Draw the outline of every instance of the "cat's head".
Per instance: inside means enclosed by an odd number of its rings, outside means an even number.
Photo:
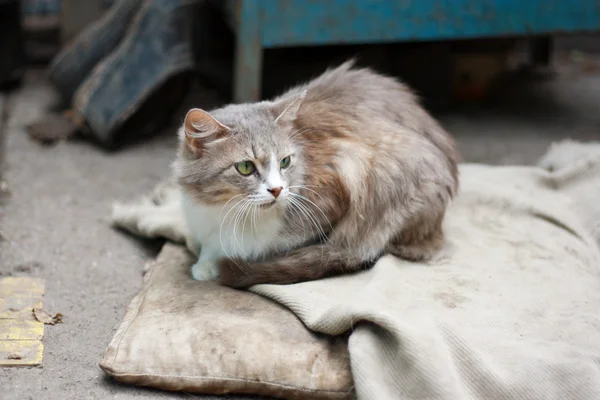
[[[174,165],[175,173],[179,182],[195,201],[209,205],[241,204],[256,205],[260,210],[281,209],[286,205],[290,190],[295,191],[294,186],[302,185],[303,167],[302,148],[297,143],[294,137],[293,124],[305,94],[301,94],[275,102],[263,102],[251,104],[231,105],[211,112],[195,109],[189,111],[179,132],[180,140],[179,155]]]

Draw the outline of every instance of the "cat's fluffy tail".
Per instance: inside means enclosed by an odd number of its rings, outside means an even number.
[[[371,266],[377,259],[365,260],[346,250],[337,249],[328,244],[318,244],[296,249],[274,259],[260,262],[249,262],[236,258],[222,258],[218,263],[220,282],[227,286],[241,288],[263,283],[278,284],[288,284],[319,279],[330,276],[355,272]]]

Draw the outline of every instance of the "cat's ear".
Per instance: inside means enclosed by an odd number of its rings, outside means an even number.
[[[275,122],[290,122],[295,120],[297,113],[301,106],[306,95],[307,91],[305,90],[300,93],[289,98],[281,100],[274,104],[273,109],[273,113],[275,117]]]
[[[208,143],[223,139],[228,135],[230,128],[216,120],[212,115],[205,111],[200,109],[192,109],[186,114],[184,125],[184,140],[189,150],[198,157],[200,157],[205,146]]]

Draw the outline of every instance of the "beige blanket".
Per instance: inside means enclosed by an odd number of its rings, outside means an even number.
[[[478,165],[461,165],[461,191],[448,213],[445,223],[448,242],[442,254],[428,266],[406,262],[389,256],[383,258],[370,270],[360,274],[286,286],[258,285],[250,290],[279,302],[294,312],[310,330],[336,336],[351,331],[348,346],[357,399],[561,399],[600,399],[600,255],[597,247],[600,203],[600,158],[597,153],[562,165],[553,165],[553,158],[543,160],[543,166],[553,166],[555,172],[549,173],[537,167],[493,167]],[[149,232],[143,221],[148,209],[132,217],[122,209],[116,209],[117,224],[143,236],[165,236],[181,242],[185,236],[176,213],[171,209],[173,220]]]

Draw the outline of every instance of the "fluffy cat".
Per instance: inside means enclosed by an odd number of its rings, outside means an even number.
[[[210,112],[194,109],[189,112],[179,133],[181,143],[174,170],[183,194],[183,210],[199,259],[192,269],[193,278],[201,280],[216,279],[227,286],[244,287],[261,283],[283,284],[317,279],[337,274],[354,272],[369,266],[383,254],[389,253],[410,260],[427,260],[443,245],[442,222],[447,206],[457,189],[457,151],[453,139],[421,106],[408,88],[396,80],[376,73],[369,69],[357,69],[350,61],[305,84],[294,88],[272,101],[227,106]]]

